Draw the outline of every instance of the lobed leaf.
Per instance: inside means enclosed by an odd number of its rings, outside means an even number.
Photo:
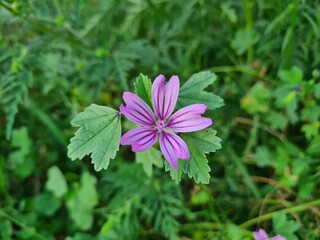
[[[85,156],[91,154],[92,162],[96,171],[100,171],[102,169],[107,169],[109,164],[110,160],[115,158],[116,153],[119,149],[121,133],[121,125],[119,112],[111,108],[93,104],[84,110],[85,111],[77,115],[71,122],[72,125],[80,127],[71,140],[68,146],[68,155],[72,160],[81,159]]]
[[[181,182],[181,177],[182,171],[188,174],[189,177],[194,179],[196,183],[201,183],[208,184],[210,177],[210,168],[205,154],[216,151],[221,148],[221,139],[216,136],[216,131],[212,129],[208,128],[198,132],[181,134],[181,136],[188,146],[190,154],[190,159],[186,161],[179,160],[179,166],[178,170],[174,170],[166,161],[165,164],[165,170],[170,172],[171,178],[177,183]]]
[[[222,107],[224,104],[223,99],[216,95],[212,93],[205,91],[204,89],[211,85],[215,82],[217,78],[215,74],[208,71],[204,71],[192,75],[187,81],[180,89],[178,101],[178,107],[184,107],[191,104],[202,103],[207,105],[208,109],[212,109],[211,110]]]
[[[162,168],[163,166],[163,157],[162,153],[158,150],[154,148],[151,148],[144,152],[137,152],[136,155],[136,161],[137,163],[141,163],[146,174],[150,177],[152,176],[153,169],[153,165],[158,166],[156,167]]]

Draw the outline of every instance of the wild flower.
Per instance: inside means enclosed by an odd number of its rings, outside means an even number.
[[[253,232],[253,233],[255,240],[286,240],[286,238],[281,236],[282,235],[276,235],[275,237],[269,238],[269,237],[265,230],[264,229],[260,229],[257,231]]]
[[[187,144],[175,133],[193,132],[201,130],[206,128],[212,124],[211,119],[200,116],[205,112],[207,106],[204,104],[193,104],[180,109],[171,115],[176,105],[179,93],[180,84],[178,76],[172,76],[166,85],[164,75],[159,75],[154,81],[152,87],[151,96],[152,104],[154,111],[138,96],[134,93],[128,92],[123,92],[123,99],[127,106],[121,104],[120,109],[121,113],[134,123],[141,126],[131,130],[124,134],[120,140],[121,145],[132,145],[132,152],[141,152],[145,151],[153,146],[159,137],[159,142],[160,148],[165,158],[174,169],[178,169],[178,158],[185,160],[189,160],[190,156]]]

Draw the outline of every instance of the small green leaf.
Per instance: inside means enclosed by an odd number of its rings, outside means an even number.
[[[272,166],[272,157],[268,148],[264,146],[260,146],[262,147],[257,147],[256,153],[255,153],[253,157],[253,161],[260,167]]]
[[[288,84],[298,84],[302,82],[303,78],[303,73],[301,69],[296,66],[294,66],[289,70],[281,70],[278,75],[280,79],[284,82]]]
[[[287,220],[286,215],[283,213],[278,213],[273,215],[273,227],[276,233],[291,240],[298,240],[298,239],[294,234],[295,231],[300,228],[300,224],[295,221],[291,220]]]
[[[84,112],[78,114],[71,122],[72,125],[80,127],[68,146],[68,156],[73,160],[78,159],[76,158],[82,159],[85,155],[89,155],[91,153],[92,162],[96,171],[100,171],[102,169],[107,169],[109,164],[110,160],[115,158],[116,153],[119,149],[121,133],[121,125],[119,112],[111,108],[93,104],[87,108],[86,108]]]
[[[28,135],[27,128],[23,127],[19,129],[14,129],[12,133],[12,138],[11,142],[13,147],[17,148],[18,149],[10,153],[9,158],[10,162],[12,165],[14,172],[15,175],[23,179],[31,175],[34,169],[35,164],[34,163],[34,158],[30,157],[31,152],[30,152],[32,144],[32,142]]]
[[[37,212],[46,216],[51,216],[60,208],[61,204],[61,203],[60,199],[56,197],[50,192],[43,192],[45,193],[41,193],[35,197],[34,202],[35,209]]]
[[[181,134],[181,138],[182,137],[186,143],[189,149],[190,155],[190,161],[185,161],[183,171],[188,174],[190,178],[194,178],[196,183],[201,183],[208,184],[210,177],[210,169],[207,158],[206,159],[205,153],[214,152],[221,148],[221,139],[216,136],[216,131],[212,129],[208,128],[198,132],[191,133]]]
[[[141,98],[152,108],[151,95],[152,83],[150,79],[146,76],[142,74],[140,74],[136,80],[136,81],[134,84],[136,94]]]
[[[55,196],[59,198],[66,194],[66,193],[68,189],[66,181],[63,174],[62,173],[58,167],[54,166],[48,170],[48,179],[46,183],[46,189],[52,192]]]
[[[188,105],[193,104],[199,103],[206,104],[208,108],[212,110],[218,108],[222,107],[224,104],[223,99],[216,95],[209,92],[203,90],[215,82],[217,78],[215,74],[208,71],[204,71],[192,75],[186,83],[181,87],[178,100],[178,105],[180,108]]]
[[[288,119],[287,118],[283,113],[274,111],[268,111],[265,120],[271,125],[269,126],[273,129],[281,129],[285,128],[288,123]]]
[[[259,82],[255,84],[241,100],[241,107],[247,111],[248,113],[253,114],[260,112],[267,112],[269,109],[269,100],[271,96],[271,92],[270,91],[263,83]]]
[[[137,152],[136,155],[136,162],[141,163],[146,174],[150,177],[152,176],[153,169],[153,165],[158,166],[156,167],[162,168],[163,166],[163,160],[162,153],[158,150],[154,148],[150,148],[150,149],[144,152]]]
[[[95,187],[97,181],[95,177],[91,175],[87,172],[84,172],[81,177],[81,185],[80,189],[76,189],[74,193],[71,198],[67,200],[67,207],[70,213],[70,217],[78,228],[82,230],[86,230],[90,229],[93,223],[93,214],[92,209],[97,205],[98,201],[98,195],[96,191],[96,185]]]
[[[22,164],[25,160],[26,156],[30,153],[30,150],[32,143],[28,135],[27,128],[25,127],[23,127],[19,129],[14,129],[12,133],[12,137],[11,142],[12,142],[12,146],[17,148],[19,149],[15,151],[10,154],[9,159],[15,164]]]
[[[251,30],[245,30],[239,30],[237,31],[235,36],[231,43],[231,47],[235,50],[238,55],[240,55],[246,52],[248,49],[259,41],[260,37],[255,31]]]

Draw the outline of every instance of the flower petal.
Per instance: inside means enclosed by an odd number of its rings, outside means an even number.
[[[123,100],[125,101],[126,105],[125,107],[121,103],[120,110],[130,121],[131,121],[142,126],[151,126],[155,125],[155,117],[151,109],[140,97],[133,93],[129,92],[124,92],[123,95]]]
[[[145,151],[154,145],[154,144],[157,139],[157,133],[158,131],[149,127],[142,127],[140,128],[136,128],[129,131],[122,136],[120,142],[121,145],[132,145],[132,151],[135,152],[141,152]]]
[[[201,116],[205,111],[207,107],[205,104],[193,104],[179,110],[174,114],[172,116],[169,120],[167,124],[167,128],[177,132],[192,132],[201,130],[206,128],[212,124],[212,120],[210,118],[206,118]]]
[[[154,81],[153,85],[152,86],[152,102],[154,109],[155,112],[157,116],[160,120],[164,120],[168,118],[170,116],[174,109],[176,105],[178,97],[180,84],[178,76],[172,76],[168,82],[166,86],[165,83],[165,78],[163,75],[159,75]]]
[[[268,240],[269,238],[265,230],[263,229],[259,229],[258,231],[254,232],[253,233],[255,240]]]
[[[270,240],[286,240],[286,238],[281,236],[282,235],[277,235],[274,237],[270,238]]]
[[[178,158],[182,159],[187,160],[190,158],[190,154],[188,148],[186,144],[180,137],[173,133],[166,132],[162,131],[164,132],[161,132],[159,143],[160,143],[160,148],[165,158],[174,169],[178,169]]]

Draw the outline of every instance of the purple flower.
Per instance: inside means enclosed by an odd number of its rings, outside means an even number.
[[[137,152],[142,152],[152,147],[156,141],[159,135],[160,148],[165,158],[175,170],[178,168],[178,158],[187,160],[191,157],[186,143],[174,132],[192,132],[201,130],[211,125],[212,123],[211,119],[200,116],[205,112],[207,106],[203,104],[193,104],[183,108],[171,115],[176,105],[178,97],[180,84],[178,76],[172,76],[165,86],[165,76],[159,75],[154,81],[152,87],[152,103],[154,111],[138,96],[134,93],[128,92],[123,92],[123,99],[127,106],[121,104],[120,109],[121,113],[127,117],[131,121],[141,126],[131,130],[124,134],[120,140],[121,145],[132,145],[132,151]]]
[[[260,229],[257,231],[253,232],[253,233],[255,240],[286,240],[286,238],[279,235],[274,236],[276,237],[269,238],[269,237],[264,229]]]

